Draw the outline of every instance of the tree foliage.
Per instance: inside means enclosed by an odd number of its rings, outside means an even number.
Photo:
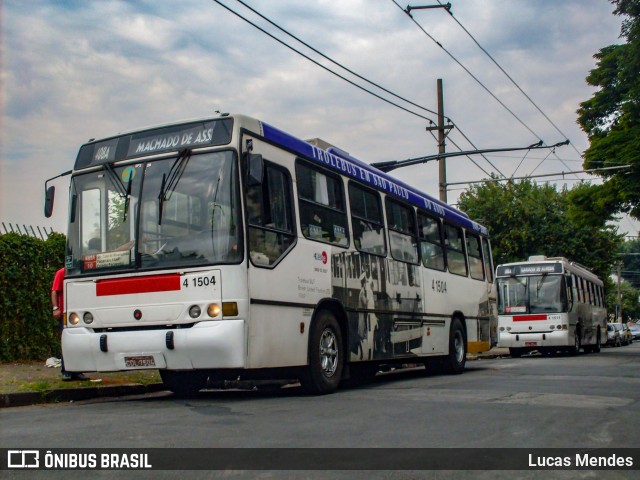
[[[17,233],[0,234],[0,289],[2,293],[0,306],[0,361],[35,360],[43,360],[52,355],[60,356],[60,344],[58,340],[58,321],[52,317],[50,296],[52,280],[56,270],[63,266],[65,246],[65,235],[52,233],[46,241]]]
[[[578,122],[589,137],[590,146],[584,153],[584,168],[588,169],[626,165],[632,166],[629,170],[615,170],[598,172],[606,181],[602,184],[576,193],[574,216],[579,216],[583,219],[595,219],[604,212],[627,213],[640,220],[640,0],[610,0],[615,6],[614,14],[624,16],[621,33],[628,43],[606,46],[594,55],[597,65],[586,78],[588,84],[598,89],[590,99],[582,103],[578,112]]]
[[[496,264],[525,260],[532,255],[562,256],[591,268],[596,274],[606,281],[611,273],[622,240],[613,227],[606,225],[608,218],[599,218],[589,224],[570,215],[570,202],[571,194],[586,187],[580,184],[572,190],[557,191],[552,185],[539,185],[529,180],[524,181],[503,183],[491,182],[474,186],[461,195],[459,205],[471,218],[479,221],[489,228],[493,253]]]

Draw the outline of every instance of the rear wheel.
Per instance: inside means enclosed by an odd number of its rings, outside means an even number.
[[[449,343],[449,353],[445,360],[444,368],[447,373],[455,374],[459,374],[463,372],[466,364],[466,339],[460,319],[454,318],[451,325]]]
[[[319,312],[310,332],[309,353],[309,364],[306,371],[300,380],[304,389],[311,394],[324,394],[331,393],[337,389],[341,379],[344,362],[342,333],[335,317],[331,312],[324,310]]]
[[[160,375],[164,385],[167,389],[179,396],[187,397],[196,395],[201,389],[205,387],[207,379],[207,374],[199,371],[185,371],[163,370],[159,370]]]

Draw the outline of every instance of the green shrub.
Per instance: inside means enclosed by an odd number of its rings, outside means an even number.
[[[0,235],[0,290],[2,299],[0,305],[0,361],[40,360],[52,356],[60,356],[59,328],[58,321],[53,318],[50,298],[52,282],[55,272],[64,265],[65,235],[52,233],[46,241],[25,235],[14,233]]]

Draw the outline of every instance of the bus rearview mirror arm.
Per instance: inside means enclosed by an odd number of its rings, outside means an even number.
[[[49,182],[57,178],[71,174],[73,170],[70,170],[48,179],[45,182],[45,198],[44,213],[46,218],[50,218],[53,212],[54,201],[55,195],[55,186],[48,186]]]

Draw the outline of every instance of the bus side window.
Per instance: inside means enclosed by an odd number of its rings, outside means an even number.
[[[348,186],[353,232],[354,244],[357,250],[364,252],[382,256],[386,255],[386,245],[384,231],[384,222],[379,194],[374,191],[361,186],[351,181]]]
[[[296,163],[296,178],[297,182],[300,223],[303,235],[307,238],[348,248],[349,240],[342,179],[338,176],[311,167],[299,160]]]
[[[484,280],[484,274],[481,246],[480,241],[480,237],[467,231],[466,234],[466,238],[467,248],[471,278],[478,280]]]
[[[446,268],[443,242],[442,237],[442,224],[436,219],[419,212],[418,215],[418,226],[420,242],[422,261],[424,267],[442,271]]]
[[[494,279],[494,272],[491,253],[490,244],[488,238],[482,237],[483,256],[484,262],[485,271],[487,280],[489,283],[493,283]]]
[[[387,223],[388,223],[391,256],[397,260],[414,264],[419,264],[419,256],[417,248],[417,233],[415,213],[413,207],[402,204],[387,197],[386,202]]]
[[[291,181],[287,171],[265,161],[263,183],[247,187],[246,202],[246,208],[249,227],[249,238],[250,258],[254,265],[267,266],[274,265],[289,249],[295,240],[293,217],[291,207],[292,203],[291,186]]]
[[[465,255],[464,239],[462,229],[451,225],[445,224],[445,243],[447,251],[447,261],[450,272],[458,275],[467,276],[467,267]]]

